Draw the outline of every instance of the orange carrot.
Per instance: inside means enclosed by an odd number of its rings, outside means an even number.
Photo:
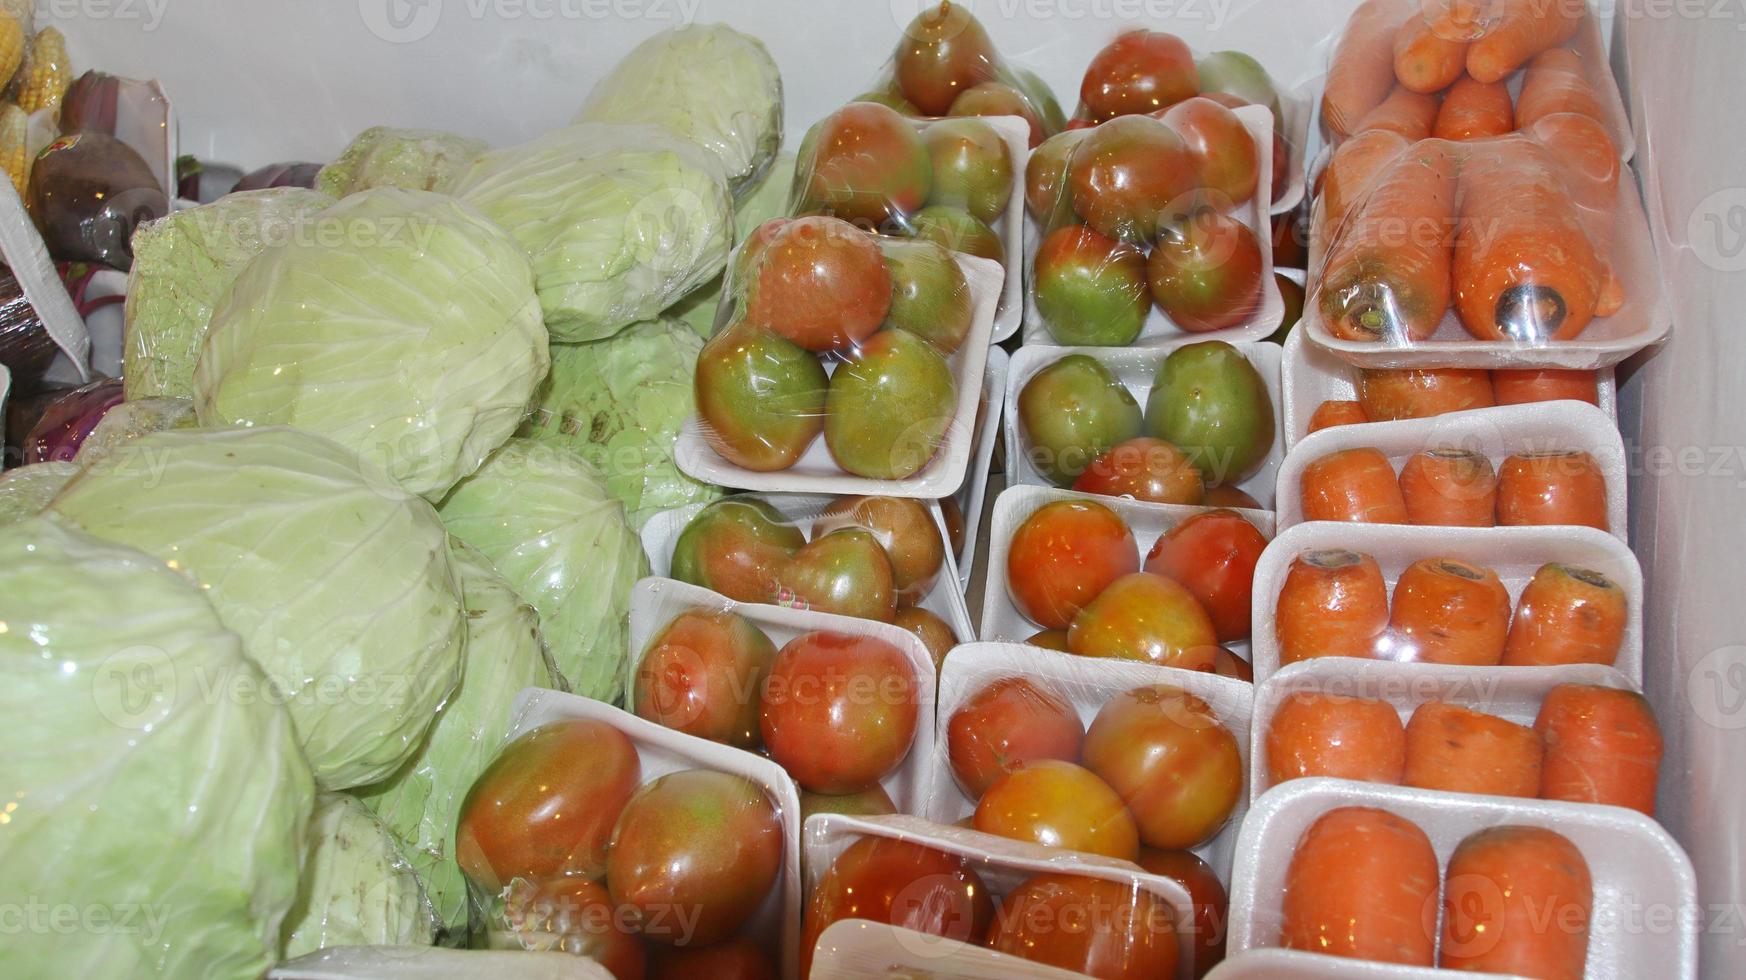
[[[1362,199],[1377,178],[1411,144],[1406,138],[1390,130],[1373,130],[1352,136],[1338,147],[1321,175],[1321,185],[1314,207],[1311,236],[1319,255],[1334,238],[1354,204]]]
[[[1282,700],[1269,723],[1265,741],[1270,786],[1295,778],[1319,776],[1394,784],[1399,784],[1405,762],[1406,745],[1404,730],[1395,708],[1386,702],[1313,691],[1300,691]]]
[[[1475,338],[1533,343],[1576,338],[1596,315],[1607,272],[1563,178],[1560,164],[1548,150],[1530,138],[1508,137],[1476,145],[1461,167],[1459,212],[1461,228],[1452,253],[1456,309],[1466,330]]]
[[[1321,107],[1322,125],[1335,137],[1342,138],[1354,132],[1358,121],[1383,101],[1395,81],[1393,62],[1394,37],[1407,15],[1398,0],[1365,0],[1350,17],[1336,47],[1330,64]]]
[[[1438,108],[1438,100],[1435,95],[1416,92],[1398,84],[1383,101],[1362,118],[1353,134],[1376,130],[1394,132],[1413,142],[1429,138]]]
[[[1541,798],[1629,807],[1653,818],[1663,743],[1653,711],[1643,696],[1632,691],[1587,685],[1563,684],[1548,692],[1534,725],[1546,745],[1540,792]]]
[[[1495,23],[1468,48],[1466,63],[1468,73],[1481,82],[1498,82],[1542,52],[1563,44],[1575,36],[1587,14],[1586,0],[1495,0],[1491,12]]]
[[[1320,404],[1312,415],[1308,423],[1308,431],[1313,433],[1322,429],[1345,425],[1365,423],[1369,421],[1358,402],[1354,401],[1328,400]]]
[[[1609,531],[1608,498],[1605,477],[1593,456],[1583,451],[1547,451],[1517,454],[1506,459],[1499,471],[1497,523],[1502,526],[1582,525]]]
[[[1455,211],[1456,161],[1448,143],[1426,142],[1413,147],[1378,177],[1366,200],[1348,217],[1338,241],[1332,243],[1324,260],[1319,295],[1324,322],[1335,336],[1345,340],[1403,342],[1427,339],[1435,333],[1449,307],[1451,290],[1452,227]]]
[[[1627,600],[1623,590],[1608,578],[1591,570],[1554,563],[1540,567],[1520,595],[1507,639],[1502,664],[1510,666],[1552,666],[1576,664],[1614,664],[1622,644],[1628,618]]]
[[[1382,453],[1372,448],[1357,448],[1330,453],[1313,461],[1303,469],[1300,489],[1303,520],[1396,524],[1408,524],[1408,513],[1394,469]]]
[[[1282,908],[1282,946],[1321,954],[1391,963],[1426,966],[1433,964],[1438,870],[1434,849],[1422,829],[1410,821],[1377,808],[1347,807],[1330,811],[1315,822],[1300,839],[1287,870]]]
[[[1529,64],[1525,72],[1516,108],[1517,125],[1524,130],[1544,117],[1558,113],[1569,112],[1587,116],[1604,125],[1610,117],[1597,90],[1586,72],[1581,57],[1567,48],[1554,48],[1538,55]]]
[[[1480,83],[1463,74],[1445,94],[1434,123],[1432,136],[1441,139],[1463,141],[1504,135],[1514,130],[1515,123],[1511,100],[1507,87],[1502,83]]]
[[[1491,0],[1421,0],[1421,15],[1435,32],[1444,37],[1472,41],[1483,35],[1488,26],[1487,12],[1491,6]]]
[[[1499,369],[1491,372],[1495,399],[1498,405],[1526,404],[1558,400],[1576,400],[1598,405],[1598,383],[1595,371],[1552,369]]]
[[[1292,563],[1276,600],[1275,630],[1281,664],[1325,656],[1376,658],[1376,643],[1387,626],[1389,614],[1387,586],[1373,557],[1349,551],[1329,550],[1300,555]]]
[[[1539,827],[1501,826],[1479,831],[1462,841],[1449,861],[1443,906],[1444,916],[1439,966],[1474,972],[1510,974],[1552,980],[1582,980],[1585,972],[1593,897],[1592,878],[1582,852],[1560,834]]]
[[[1357,381],[1358,400],[1366,416],[1372,421],[1388,421],[1432,417],[1453,412],[1492,407],[1495,403],[1490,376],[1484,369],[1364,369],[1359,371]]]
[[[1621,165],[1617,149],[1606,126],[1592,117],[1575,113],[1561,112],[1542,117],[1526,128],[1527,135],[1546,148],[1559,163],[1565,186],[1577,206],[1577,214],[1606,272],[1595,311],[1595,316],[1609,316],[1616,312],[1624,303],[1623,283],[1611,271],[1611,251]]]
[[[1489,527],[1495,525],[1496,475],[1490,460],[1483,455],[1459,450],[1433,450],[1414,455],[1403,465],[1399,478],[1400,491],[1410,523],[1417,525],[1473,527]]]
[[[1541,737],[1535,730],[1480,711],[1433,700],[1418,706],[1405,729],[1406,755],[1402,784],[1426,789],[1526,798],[1539,797],[1544,753]]]
[[[1442,91],[1463,75],[1468,44],[1466,40],[1439,34],[1422,16],[1414,15],[1396,33],[1394,48],[1394,71],[1400,85],[1414,92],[1430,94]]]
[[[1451,559],[1433,558],[1416,561],[1401,574],[1394,589],[1388,636],[1382,656],[1397,661],[1474,666],[1495,666],[1500,663],[1507,636],[1510,614],[1510,597],[1494,570]]]

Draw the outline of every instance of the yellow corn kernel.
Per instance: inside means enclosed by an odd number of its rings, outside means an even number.
[[[7,104],[0,108],[0,167],[10,179],[21,199],[26,196],[33,159],[27,149],[29,122],[28,114],[15,105]]]
[[[16,17],[9,13],[0,12],[0,89],[8,84],[17,72],[23,60],[25,52],[25,36],[23,26]]]
[[[32,41],[26,67],[27,75],[18,93],[18,106],[28,114],[47,109],[58,120],[61,103],[72,79],[71,65],[67,55],[64,36],[55,27],[48,27],[39,32]]]

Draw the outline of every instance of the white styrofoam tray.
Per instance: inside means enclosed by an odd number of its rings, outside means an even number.
[[[1315,411],[1325,401],[1357,401],[1356,369],[1331,353],[1305,340],[1303,331],[1293,330],[1285,343],[1281,370],[1283,428],[1287,452],[1308,435],[1309,422]],[[1614,367],[1597,369],[1597,407],[1611,420],[1617,420],[1617,386]],[[1367,424],[1383,425],[1396,423],[1380,422]]]
[[[1118,660],[1079,657],[1058,651],[1012,643],[981,642],[958,647],[948,658],[941,675],[933,755],[925,777],[921,816],[942,824],[951,824],[973,813],[977,802],[965,795],[953,777],[947,751],[947,731],[952,715],[968,700],[997,679],[1022,676],[1072,705],[1087,729],[1111,698],[1137,688],[1161,684],[1175,687],[1204,700],[1235,739],[1246,772],[1250,767],[1250,727],[1254,692],[1251,683],[1220,675]],[[1247,794],[1240,794],[1227,824],[1211,839],[1193,849],[1228,885],[1236,839],[1248,805]]]
[[[763,473],[735,465],[716,453],[705,440],[703,419],[695,412],[688,417],[675,444],[674,458],[682,471],[700,481],[743,490],[902,496],[935,499],[949,495],[960,486],[969,467],[976,417],[995,313],[1006,270],[998,262],[954,252],[972,292],[973,323],[968,337],[947,360],[954,381],[956,402],[952,418],[934,456],[915,474],[899,480],[883,480],[851,475],[836,463],[821,432],[791,468]],[[828,357],[824,362],[828,374],[835,371],[839,362]],[[727,267],[733,268],[738,254],[737,248]]]
[[[953,980],[1083,980],[1084,974],[1035,963],[991,949],[865,919],[847,919],[835,922],[820,935],[812,963],[811,980],[890,980],[909,977],[946,978]]]
[[[801,831],[799,797],[794,783],[778,765],[765,757],[676,732],[596,700],[552,690],[528,687],[517,696],[511,712],[505,743],[553,721],[590,720],[606,723],[626,735],[638,751],[645,784],[673,772],[702,768],[740,776],[760,786],[777,808],[784,835],[783,862],[777,885],[747,924],[748,931],[780,941],[784,977],[793,980],[797,973],[796,950],[799,936],[801,901],[799,857]]]
[[[928,501],[925,505],[929,510],[939,531],[945,552],[942,566],[929,590],[916,605],[934,614],[949,625],[961,643],[976,638],[960,585],[960,573],[947,543],[949,538],[938,502]],[[705,502],[661,512],[650,518],[641,531],[642,544],[649,559],[652,576],[670,578],[673,554],[679,537],[691,522],[709,503]],[[752,496],[769,505],[803,532],[810,541],[813,523],[836,498],[830,495],[796,494],[757,494]]]
[[[1383,980],[1431,980],[1456,976],[1472,976],[1432,968],[1412,967],[1350,959],[1281,948],[1253,948],[1226,957],[1207,974],[1205,980]]]
[[[1203,337],[1178,337],[1161,346],[1138,348],[1023,346],[1013,357],[1008,371],[1005,402],[1006,472],[1008,485],[1055,486],[1031,464],[1019,411],[1019,397],[1029,382],[1047,367],[1070,355],[1085,355],[1101,363],[1127,389],[1144,412],[1155,377],[1170,353],[1204,340]],[[1232,346],[1259,372],[1273,407],[1275,432],[1273,442],[1261,466],[1250,476],[1236,484],[1265,508],[1270,507],[1279,467],[1286,453],[1280,427],[1282,349],[1276,344],[1258,341],[1234,342]]]
[[[1273,275],[1270,192],[1273,124],[1271,112],[1265,106],[1246,106],[1233,110],[1249,130],[1256,146],[1260,168],[1256,195],[1230,213],[1254,233],[1262,258],[1261,305],[1245,323],[1235,327],[1199,333],[1190,332],[1176,325],[1156,303],[1149,303],[1147,318],[1141,332],[1129,347],[1152,347],[1184,340],[1261,340],[1276,331],[1284,316],[1284,301]],[[1058,344],[1037,309],[1031,288],[1026,288],[1023,340],[1024,346],[1046,346]],[[1023,265],[1029,287],[1036,248],[1040,246],[1043,235],[1039,232],[1028,237],[1030,244]]]
[[[677,616],[690,611],[735,613],[765,634],[778,649],[799,636],[819,631],[875,638],[904,652],[913,668],[917,709],[917,729],[908,755],[881,783],[900,811],[913,812],[918,806],[932,749],[934,704],[936,699],[936,669],[932,656],[918,637],[898,627],[873,621],[769,605],[736,603],[713,592],[670,579],[649,577],[641,580],[633,587],[629,623],[629,655],[627,659],[627,697],[634,704],[636,671],[648,646]],[[727,752],[764,761],[782,771],[777,764],[756,753],[721,746],[688,736],[679,736]]]
[[[963,828],[946,826],[912,816],[857,817],[826,813],[810,816],[803,831],[805,894],[810,896],[838,856],[861,837],[876,836],[917,844],[965,859],[997,899],[1037,874],[1070,874],[1116,882],[1144,891],[1169,905],[1179,926],[1193,921],[1192,899],[1186,889],[1175,880],[1148,872],[1128,862],[1003,838]],[[986,958],[967,953],[966,944],[905,930],[903,935],[886,934],[895,939],[915,939],[887,952],[892,958],[877,976],[896,976],[891,968],[909,956],[922,956],[931,967],[923,976],[960,976],[943,970],[966,957],[972,962]],[[1005,968],[994,976],[1033,980],[1056,980],[1064,971],[1041,969],[1035,972],[1015,956],[992,961]],[[1179,956],[1177,980],[1191,980],[1193,956]],[[812,976],[866,976],[857,972],[819,974],[819,961],[815,958]],[[841,962],[834,951],[830,962]]]
[[[561,952],[535,952],[520,950],[463,950],[438,947],[392,946],[342,946],[327,948],[278,964],[266,973],[267,980],[473,980],[479,976],[511,977],[515,980],[614,980],[613,975],[592,958]]]
[[[1627,491],[1628,471],[1626,452],[1618,428],[1599,408],[1580,402],[1562,401],[1460,412],[1432,418],[1336,427],[1310,434],[1290,450],[1279,470],[1275,507],[1280,530],[1303,523],[1302,481],[1305,468],[1333,452],[1359,448],[1375,448],[1387,457],[1397,474],[1410,457],[1427,450],[1452,449],[1470,451],[1489,458],[1496,473],[1511,454],[1574,450],[1587,451],[1597,462],[1606,482],[1608,532],[1625,541],[1628,529]]]
[[[1317,819],[1329,811],[1350,806],[1379,808],[1417,824],[1428,837],[1443,869],[1460,841],[1475,832],[1503,824],[1543,827],[1563,835],[1583,853],[1593,880],[1593,904],[1586,975],[1592,980],[1635,980],[1650,977],[1684,980],[1697,976],[1697,944],[1692,923],[1701,922],[1693,866],[1679,845],[1650,818],[1623,808],[1538,800],[1512,800],[1318,778],[1295,780],[1267,792],[1256,801],[1241,832],[1231,893],[1228,950],[1233,953],[1278,945],[1285,878],[1299,839]],[[1361,975],[1395,977],[1472,976],[1454,971],[1407,970],[1379,965]]]
[[[1582,684],[1637,691],[1631,680],[1614,668],[1599,665],[1477,668],[1457,666],[1355,660],[1348,658],[1322,658],[1286,665],[1260,685],[1255,693],[1251,742],[1250,794],[1253,801],[1269,788],[1267,735],[1277,710],[1294,694],[1310,692],[1385,702],[1394,707],[1405,725],[1419,706],[1434,699],[1478,711],[1532,728],[1546,694],[1562,684]]]
[[[1639,688],[1643,678],[1643,576],[1635,555],[1617,537],[1592,528],[1560,526],[1550,527],[1460,528],[1310,522],[1279,532],[1257,563],[1253,585],[1252,664],[1258,685],[1281,669],[1275,629],[1276,600],[1292,563],[1301,554],[1328,549],[1345,549],[1374,557],[1391,594],[1401,573],[1416,560],[1449,557],[1495,570],[1515,605],[1523,588],[1542,565],[1555,562],[1591,569],[1605,575],[1625,592],[1628,612],[1625,633],[1614,667]],[[1457,667],[1464,670],[1485,670],[1490,668]],[[1509,667],[1511,671],[1533,668]]]
[[[993,513],[978,637],[983,640],[1020,643],[1044,628],[1026,617],[1014,602],[1008,587],[1007,556],[1012,537],[1025,520],[1046,504],[1063,500],[1086,500],[1104,505],[1121,517],[1135,536],[1141,568],[1153,545],[1167,532],[1190,517],[1220,508],[1189,505],[1156,504],[1036,486],[1013,486],[1002,492],[996,501]],[[1255,526],[1269,540],[1276,531],[1272,512],[1242,509],[1233,511]],[[1244,658],[1250,658],[1250,642],[1236,641],[1225,645]]]
[[[979,542],[982,517],[994,453],[1003,420],[1010,357],[1003,348],[991,347],[984,377],[983,413],[978,419],[971,467],[964,483],[954,495],[962,516],[964,531],[964,544],[956,559],[960,593],[967,590],[972,575]]]

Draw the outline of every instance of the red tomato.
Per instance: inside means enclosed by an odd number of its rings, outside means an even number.
[[[617,980],[643,980],[647,957],[642,943],[629,928],[603,886],[580,876],[549,878],[537,883],[523,878],[510,882],[504,905],[504,923],[513,937],[513,948],[541,951],[559,951],[594,959]]]
[[[950,3],[926,4],[905,29],[894,54],[895,79],[902,94],[920,110],[929,115],[945,115],[957,96],[977,84],[995,79],[998,73],[998,58],[992,43],[982,26],[966,7]]]
[[[889,270],[873,238],[850,223],[832,217],[812,216],[794,220],[781,227],[753,263],[746,287],[746,323],[778,334],[808,350],[818,352],[840,350],[860,344],[878,330],[888,312],[892,288]]]
[[[1232,110],[1211,98],[1188,98],[1169,108],[1162,116],[1164,122],[1183,138],[1204,187],[1213,197],[1211,203],[1222,209],[1249,201],[1256,193],[1259,176],[1259,157],[1252,135]]]
[[[1139,844],[1135,822],[1115,790],[1087,768],[1059,760],[1041,760],[1002,776],[984,793],[974,813],[973,824],[976,830],[1004,837],[1131,861],[1138,856]]]
[[[490,893],[498,893],[513,878],[545,879],[568,875],[597,878],[604,873],[610,836],[620,813],[641,782],[640,760],[632,743],[622,732],[601,721],[581,720],[552,723],[525,734],[506,746],[472,785],[462,805],[456,831],[456,859],[463,873]]]
[[[1170,851],[1144,848],[1138,862],[1146,871],[1173,879],[1188,891],[1193,908],[1193,931],[1180,937],[1192,952],[1195,978],[1202,977],[1224,958],[1226,945],[1225,932],[1228,915],[1228,898],[1223,884],[1210,866],[1191,851],[1181,850]]]
[[[1124,882],[1062,874],[1043,874],[1026,880],[1006,896],[988,945],[997,951],[1105,980],[1151,980],[1174,977],[1180,949],[1167,902]]]
[[[1221,675],[1252,683],[1254,680],[1252,664],[1225,647],[1221,646],[1215,656],[1212,672]]]
[[[1091,132],[1074,151],[1069,162],[1068,179],[1074,210],[1094,229],[1107,237],[1136,242],[1151,242],[1169,215],[1188,212],[1198,198],[1199,179],[1182,139],[1159,120],[1144,116],[1131,116],[1103,124]]]
[[[712,980],[775,980],[777,973],[770,953],[751,940],[742,938],[704,947],[679,947],[655,946],[650,949],[649,980],[696,980],[703,977]]]
[[[1145,562],[1144,570],[1168,577],[1183,585],[1205,609],[1222,644],[1244,640],[1250,637],[1252,585],[1255,566],[1268,541],[1257,528],[1234,511],[1220,509],[1196,515],[1172,528],[1154,544]]]
[[[768,753],[805,788],[817,793],[846,794],[865,790],[894,770],[908,753],[918,724],[917,678],[904,652],[878,639],[816,631],[797,637],[781,649],[766,681],[761,714],[761,730]]]
[[[743,748],[754,747],[758,740],[759,690],[777,650],[768,638],[749,622],[734,613],[694,611],[681,614],[656,637],[637,667],[633,691],[634,709],[639,716],[687,734]]]
[[[910,214],[924,206],[932,190],[932,161],[920,136],[909,120],[883,104],[857,102],[844,106],[819,122],[802,143],[797,171],[808,176],[799,210],[803,213],[824,212],[865,228],[877,228],[889,219]]]
[[[1146,845],[1164,849],[1188,849],[1213,837],[1226,824],[1244,787],[1242,759],[1235,739],[1205,702],[1174,687],[1157,685],[1128,691],[1111,699],[1094,719],[1084,744],[1083,763],[1111,785],[1130,808]]]
[[[977,800],[1000,776],[1041,759],[1077,760],[1085,728],[1071,705],[1057,695],[1020,676],[996,679],[975,694],[954,711],[947,724],[948,755],[955,778],[968,796]]]
[[[1214,625],[1193,595],[1183,586],[1170,579],[1146,572],[1136,572],[1111,583],[1076,617],[1069,632],[1069,647],[1077,655],[1133,660],[1205,672],[1213,668],[1219,651]]]
[[[1122,576],[1137,571],[1139,564],[1137,545],[1129,528],[1112,510],[1100,504],[1083,501],[1056,501],[1039,508],[1015,531],[1007,556],[1008,589],[1016,605],[1030,620],[1050,629],[1067,629],[1081,609],[1099,595],[1106,586]]]
[[[800,976],[807,977],[818,938],[831,924],[844,919],[862,919],[973,944],[981,944],[994,917],[994,905],[988,889],[965,860],[921,845],[886,838],[862,837],[842,852],[828,869],[807,901],[802,933]]]
[[[1118,444],[1096,459],[1074,482],[1073,488],[1082,492],[1130,498],[1148,502],[1193,505],[1201,502],[1205,491],[1200,471],[1185,454],[1167,441],[1143,435]]]
[[[1199,89],[1199,77],[1193,53],[1181,39],[1168,33],[1135,29],[1121,35],[1100,51],[1088,65],[1081,87],[1081,102],[1096,120],[1101,122],[1118,116],[1156,111],[1196,95]]]

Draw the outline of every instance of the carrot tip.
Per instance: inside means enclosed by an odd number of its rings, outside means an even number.
[[[1567,319],[1568,313],[1567,305],[1557,291],[1547,286],[1534,284],[1525,284],[1509,288],[1500,295],[1495,308],[1495,319],[1500,329],[1509,339],[1526,342],[1543,342],[1551,339]]]

